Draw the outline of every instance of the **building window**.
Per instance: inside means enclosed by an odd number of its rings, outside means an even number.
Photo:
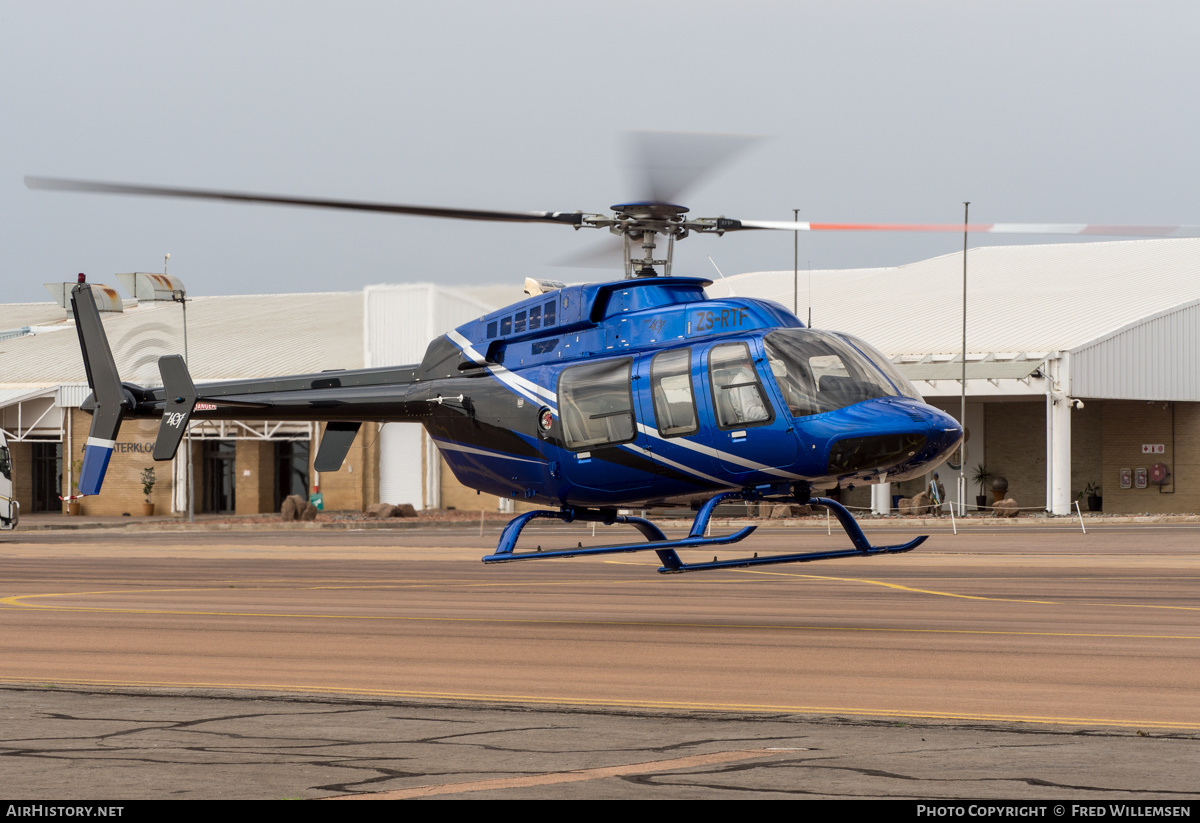
[[[309,479],[309,467],[310,445],[308,441],[275,441],[274,446],[275,480],[274,485],[274,511],[280,511],[284,500],[291,495],[300,495],[304,500],[308,500],[310,484]]]
[[[62,493],[62,444],[58,442],[32,442],[32,512],[57,512],[62,510],[62,501],[58,498]]]
[[[211,513],[234,513],[236,508],[235,497],[236,475],[236,440],[207,440],[203,442],[202,457],[202,510]]]

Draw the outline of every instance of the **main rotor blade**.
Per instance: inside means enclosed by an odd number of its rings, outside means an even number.
[[[570,268],[581,268],[621,270],[623,266],[623,245],[620,239],[610,236],[589,244],[587,248],[554,260],[550,262],[551,266]]]
[[[982,224],[911,224],[853,223],[816,223],[812,222],[725,220],[720,221],[720,231],[750,230],[821,231],[902,232],[944,232],[961,233],[965,230],[970,233],[1077,235],[1090,236],[1192,237],[1200,237],[1200,225],[1153,226],[1149,225],[1069,224],[1017,223]],[[735,224],[731,228],[724,224]]]
[[[583,223],[583,214],[579,212],[516,212],[449,208],[317,198],[310,198],[202,189],[127,184],[29,176],[23,178],[29,189],[92,193],[171,197],[175,198],[273,204],[346,210],[486,221],[559,223],[577,226]]]
[[[628,165],[636,175],[635,190],[640,191],[639,199],[663,203],[675,203],[684,190],[692,187],[704,177],[762,138],[742,135],[668,132],[628,132],[623,136]]]

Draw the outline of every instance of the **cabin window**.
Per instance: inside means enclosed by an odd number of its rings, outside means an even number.
[[[691,377],[691,349],[684,349],[662,353],[655,356],[651,364],[651,383],[656,421],[659,432],[668,437],[692,434],[698,430],[698,421]]]
[[[496,337],[497,331],[497,321],[493,321],[488,323],[487,328],[487,337],[490,339]]]
[[[525,311],[522,311],[515,314],[514,319],[514,328],[513,326],[514,333],[521,333],[525,331],[527,315]]]
[[[500,332],[502,336],[506,336],[512,333],[512,317],[506,317],[501,319],[500,324],[501,322]]]
[[[636,430],[631,391],[631,360],[621,360],[586,364],[565,369],[560,377],[558,389],[559,410],[563,428],[565,445],[568,449],[579,450],[596,446],[628,442],[634,439]]]
[[[765,347],[770,366],[792,416],[799,417],[829,412],[870,399],[896,395],[897,391],[877,368],[859,351],[835,335],[816,331],[791,329],[770,333],[765,340]]]
[[[709,357],[710,377],[718,426],[724,429],[737,428],[768,423],[773,419],[773,412],[761,382],[755,370],[748,346],[744,342],[714,346]]]
[[[859,338],[845,333],[838,333],[837,336],[848,343],[866,357],[877,368],[884,373],[887,378],[900,393],[919,402],[924,401],[916,387],[909,381],[883,353],[873,346]]]
[[[556,321],[556,302],[550,302],[545,304],[544,309],[544,325],[548,327],[554,325]]]
[[[529,310],[529,330],[533,331],[539,329],[541,325],[541,312],[542,310],[540,306],[536,306]]]

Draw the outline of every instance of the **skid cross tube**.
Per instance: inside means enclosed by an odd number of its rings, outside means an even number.
[[[747,526],[731,534],[706,537],[705,533],[717,505],[729,498],[758,499],[754,491],[732,491],[716,495],[705,503],[697,513],[687,537],[670,541],[655,524],[641,517],[617,514],[613,509],[594,510],[566,507],[559,512],[538,510],[521,514],[507,524],[501,535],[496,552],[483,558],[484,563],[600,555],[654,550],[662,563],[659,573],[677,573],[725,568],[733,568],[907,552],[924,542],[928,536],[920,536],[904,544],[888,546],[872,546],[849,511],[839,503],[827,498],[811,498],[808,503],[824,506],[832,511],[855,547],[845,550],[753,557],[701,563],[684,563],[675,550],[738,543],[756,530],[757,526]],[[581,546],[560,550],[515,552],[515,546],[522,530],[535,519],[556,519],[566,523],[577,521],[632,525],[645,537],[647,542],[588,547]]]
[[[907,552],[922,544],[928,536],[919,536],[906,543],[887,546],[872,546],[849,510],[836,501],[828,498],[815,497],[809,499],[808,504],[825,506],[834,514],[854,545],[853,549],[832,551],[803,553],[744,558],[700,563],[681,563],[676,567],[664,559],[664,566],[657,571],[661,573],[677,573],[727,568],[740,568],[754,566],[854,557],[863,557]]]
[[[654,550],[665,566],[674,568],[684,565],[674,550],[678,548],[694,548],[738,542],[750,534],[758,527],[749,526],[729,535],[704,537],[713,510],[718,502],[730,496],[742,496],[742,492],[727,492],[712,498],[698,512],[688,536],[678,540],[669,540],[655,524],[641,517],[616,514],[615,510],[596,510],[568,507],[559,512],[540,510],[525,513],[511,520],[502,532],[496,552],[483,558],[484,563],[506,562],[520,560],[573,557]],[[530,521],[543,518],[560,520],[564,522],[599,522],[606,525],[623,524],[634,526],[645,537],[647,542],[590,547],[579,546],[563,550],[515,552],[515,547],[520,533]]]

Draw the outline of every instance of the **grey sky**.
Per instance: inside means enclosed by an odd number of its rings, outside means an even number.
[[[550,267],[603,235],[542,224],[523,226],[28,191],[21,178],[29,174],[495,209],[600,211],[635,194],[618,154],[620,131],[642,129],[758,134],[770,137],[682,198],[695,215],[789,220],[794,206],[810,221],[958,222],[967,198],[977,221],[1200,223],[1196,164],[1199,4],[1192,2],[686,2],[359,2],[0,2],[0,261],[4,303],[49,299],[41,284],[86,272],[95,281],[115,283],[114,271],[161,270],[163,252],[194,295],[349,289],[376,282],[517,283],[528,274],[566,280],[607,279],[604,271]],[[803,236],[801,267],[825,268],[897,264],[957,250],[958,236]],[[713,276],[708,253],[726,273],[792,266],[792,235],[758,232],[720,238],[691,238],[678,249],[677,272]]]

